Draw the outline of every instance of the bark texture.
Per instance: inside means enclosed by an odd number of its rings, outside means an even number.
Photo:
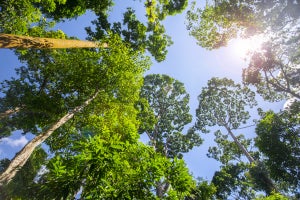
[[[15,48],[26,49],[31,48],[40,49],[51,48],[55,49],[64,48],[107,48],[109,44],[105,43],[101,43],[89,41],[75,40],[64,39],[44,38],[32,37],[28,36],[24,36],[9,34],[0,34],[0,48]]]
[[[97,91],[92,97],[87,100],[81,105],[75,108],[70,112],[64,116],[53,125],[46,131],[37,136],[24,146],[22,150],[18,152],[11,162],[7,168],[0,176],[0,186],[1,186],[10,182],[16,174],[19,169],[24,165],[33,152],[37,146],[41,145],[53,132],[71,119],[75,114],[79,112],[98,96],[99,91]]]

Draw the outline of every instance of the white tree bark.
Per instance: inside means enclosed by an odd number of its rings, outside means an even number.
[[[99,93],[99,91],[97,91],[92,97],[85,101],[82,105],[78,106],[71,111],[54,124],[46,131],[37,136],[24,146],[22,150],[18,152],[11,162],[7,168],[0,176],[0,186],[1,186],[10,182],[16,174],[19,169],[24,165],[35,149],[38,146],[44,142],[53,132],[71,119],[75,114],[79,112],[85,107],[92,101],[96,98]]]

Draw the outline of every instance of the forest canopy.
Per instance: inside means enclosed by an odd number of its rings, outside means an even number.
[[[33,138],[13,157],[0,159],[0,199],[168,199],[172,200],[221,199],[300,199],[300,194],[300,76],[299,57],[300,1],[255,1],[233,0],[208,1],[200,6],[195,2],[184,0],[144,0],[128,3],[119,18],[114,17],[119,1],[107,0],[72,0],[0,0],[0,46],[13,53],[17,63],[13,77],[6,77],[0,80],[0,145],[16,135]],[[185,67],[179,57],[166,57],[173,43],[171,36],[177,36],[176,28],[168,30],[169,18],[186,19],[186,31],[200,47],[212,51],[223,48],[236,39],[245,39],[260,35],[266,39],[260,48],[247,53],[244,69],[240,71],[238,82],[224,73],[223,77],[210,76],[205,85],[197,89],[198,101],[194,111],[188,85],[179,78],[172,77],[172,65],[168,74],[152,73],[153,65],[164,65],[171,58]],[[211,176],[196,177],[191,170],[192,164],[186,160],[188,154],[202,150],[207,146],[207,158],[215,160],[219,167]],[[56,28],[81,18],[87,14],[94,16],[86,27],[78,26],[85,31],[86,40],[79,40],[77,34],[69,35]],[[265,102],[274,103],[279,102],[290,102],[283,110],[269,110],[261,107]],[[199,76],[208,72],[199,70]],[[202,66],[205,60],[197,59]],[[187,54],[180,48],[181,56]],[[199,153],[193,160],[201,159]],[[208,142],[209,136],[214,141]]]

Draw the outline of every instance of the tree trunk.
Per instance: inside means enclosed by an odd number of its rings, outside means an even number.
[[[255,164],[255,166],[259,166],[257,165],[261,162],[260,161],[256,161],[250,154],[246,149],[238,140],[232,132],[230,128],[226,127],[225,127],[230,135],[232,137],[234,141],[242,151],[249,161],[251,163]],[[271,192],[274,191],[278,192],[278,190],[271,179],[268,174],[263,174],[265,175],[264,177],[260,177],[263,182],[265,182],[265,186],[266,184]],[[266,192],[268,193],[267,190]]]
[[[56,48],[107,48],[109,44],[105,43],[101,43],[89,41],[76,40],[62,39],[47,38],[43,38],[24,36],[9,34],[0,34],[0,48],[19,48],[24,49],[33,48],[38,49],[51,48],[55,49]]]
[[[12,114],[16,113],[21,109],[18,107],[14,109],[11,109],[4,111],[6,112],[0,113],[0,119],[3,118],[10,116]]]
[[[255,161],[254,159],[246,149],[238,140],[232,132],[230,128],[226,127],[225,127],[230,135],[233,139],[236,144],[237,144],[240,149],[244,154],[246,156],[250,163],[254,163]]]
[[[75,108],[70,112],[64,116],[46,131],[37,136],[24,146],[22,150],[18,152],[11,162],[7,168],[0,176],[0,186],[1,186],[10,182],[16,174],[19,169],[24,165],[35,149],[38,146],[44,142],[53,132],[71,119],[75,114],[79,112],[85,107],[93,100],[95,99],[99,92],[98,90],[92,97],[85,101],[82,105],[78,106]]]

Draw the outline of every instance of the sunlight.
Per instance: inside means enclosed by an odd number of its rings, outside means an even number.
[[[251,52],[259,50],[261,46],[266,39],[262,36],[253,36],[253,37],[246,39],[239,38],[232,41],[230,45],[230,46],[233,50],[233,54],[236,56],[243,58],[245,58],[249,52]]]

